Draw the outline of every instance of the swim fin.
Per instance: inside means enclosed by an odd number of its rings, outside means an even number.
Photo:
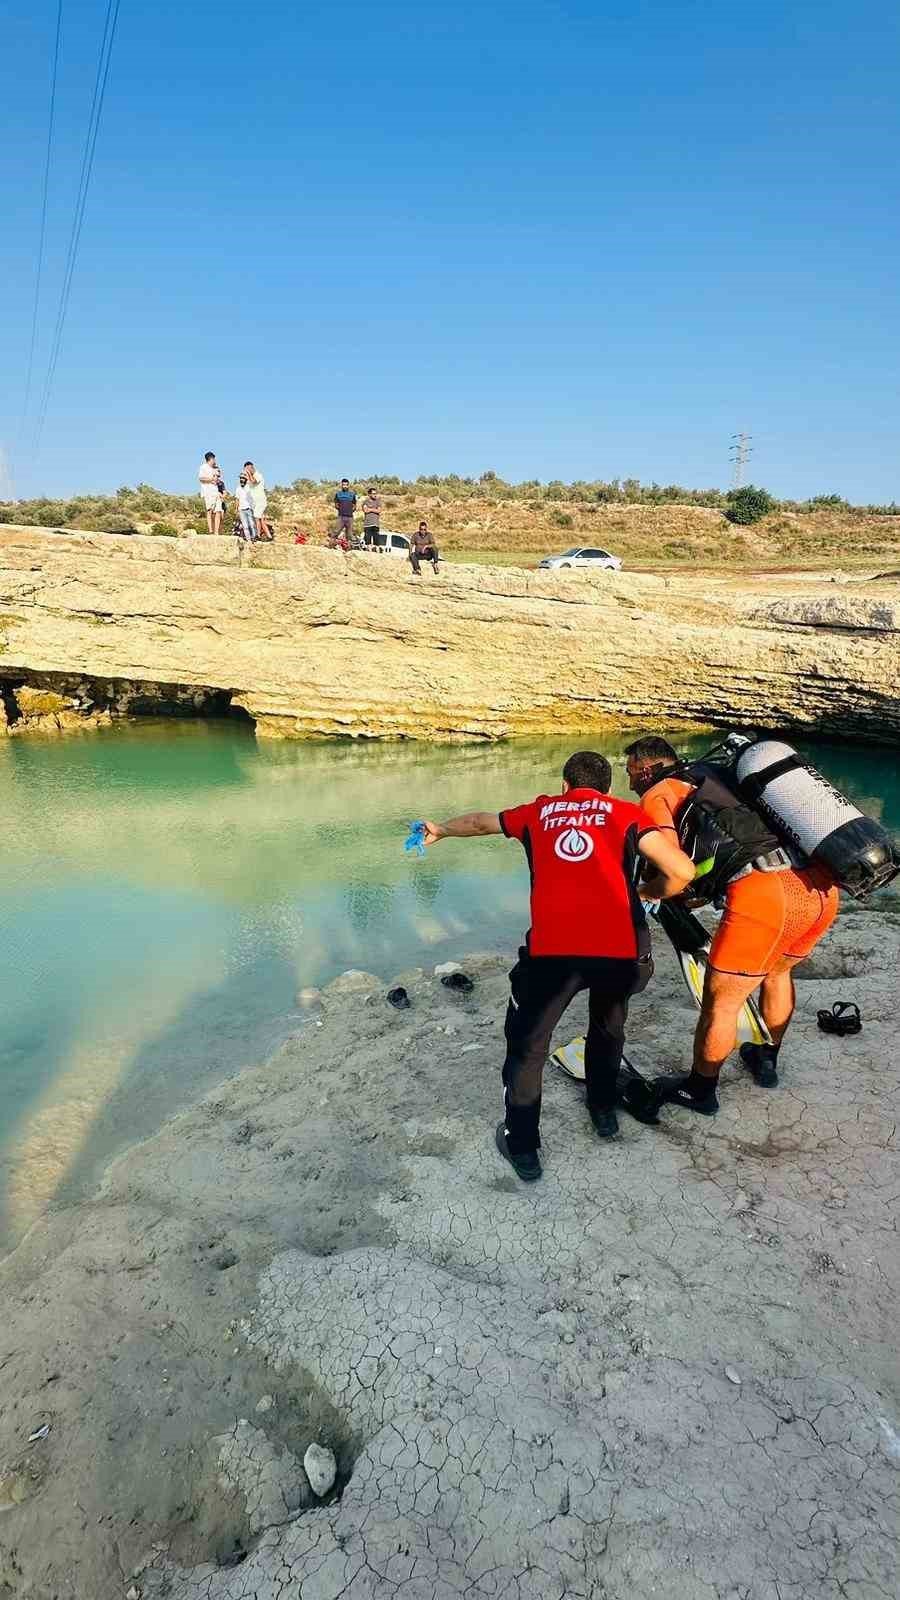
[[[689,908],[672,900],[662,901],[651,913],[667,934],[677,954],[686,986],[699,1008],[701,1004],[711,938],[704,926]],[[738,1043],[772,1045],[771,1037],[754,1000],[751,996],[744,1004],[738,1017]],[[584,1037],[579,1037],[554,1051],[549,1059],[575,1081],[584,1081]],[[629,1074],[634,1090],[647,1083],[623,1056],[623,1071]],[[630,1109],[627,1096],[622,1098],[623,1081],[620,1072],[619,1103]],[[652,1115],[645,1120],[656,1120]]]
[[[686,986],[699,1008],[701,1004],[711,938],[702,924],[687,907],[670,900],[661,902],[654,914],[668,936],[677,954]],[[738,1018],[738,1043],[772,1044],[771,1036],[754,1000],[751,996],[745,1001]]]
[[[651,1125],[659,1122],[657,1098],[650,1084],[623,1055],[617,1078],[616,1103],[640,1121]],[[549,1059],[575,1081],[585,1082],[584,1052],[585,1040],[583,1035],[558,1048]]]

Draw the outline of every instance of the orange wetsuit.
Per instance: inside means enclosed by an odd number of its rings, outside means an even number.
[[[709,965],[720,972],[764,978],[781,960],[800,960],[808,955],[833,923],[838,913],[839,893],[829,873],[819,866],[802,869],[787,868],[771,872],[754,870],[728,884],[725,896],[725,909],[710,949]],[[696,787],[681,778],[663,778],[642,796],[640,804],[660,829],[677,831],[676,812]]]

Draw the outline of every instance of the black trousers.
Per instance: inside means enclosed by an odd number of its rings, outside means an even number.
[[[376,544],[377,537],[380,531],[378,527],[368,527],[364,529],[364,545],[369,546]]]
[[[420,560],[431,561],[436,572],[439,558],[437,550],[433,547],[427,547],[419,553],[413,548],[410,553],[410,559],[413,569],[416,574],[420,574]]]
[[[536,1150],[540,1145],[539,1130],[543,1071],[553,1031],[576,995],[587,988],[589,997],[589,1022],[585,1047],[586,1095],[588,1106],[601,1112],[613,1108],[616,1096],[616,1080],[623,1053],[629,998],[647,983],[652,967],[643,961],[600,958],[531,957],[524,948],[510,974],[511,996],[505,1024],[507,1051],[502,1074],[505,1091],[505,1120],[510,1151],[517,1153]]]

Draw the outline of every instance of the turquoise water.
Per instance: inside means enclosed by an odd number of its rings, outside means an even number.
[[[302,1021],[297,992],[354,965],[389,977],[407,965],[429,965],[474,949],[514,946],[527,922],[527,876],[522,850],[502,839],[443,843],[424,860],[404,856],[402,842],[410,818],[509,805],[555,786],[571,740],[488,747],[257,745],[250,732],[231,722],[135,725],[62,741],[0,741],[0,796],[6,821],[0,855],[0,1247],[19,1235],[47,1205],[85,1189],[114,1152],[155,1130],[166,1117],[236,1070],[265,1057]],[[817,745],[813,759],[833,780],[900,834],[900,800],[891,781],[894,753]],[[626,740],[590,741],[613,755]]]

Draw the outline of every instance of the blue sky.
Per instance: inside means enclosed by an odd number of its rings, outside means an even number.
[[[509,478],[634,476],[693,485],[727,484],[729,435],[742,426],[755,435],[751,477],[785,496],[837,491],[859,501],[900,499],[898,192],[900,12],[893,0],[762,0],[748,8],[691,0],[383,1],[258,0],[254,8],[233,0],[124,0],[64,342],[39,457],[17,446],[31,318],[55,0],[6,0],[6,85],[0,115],[0,179],[4,200],[0,439],[19,495],[107,489],[139,481],[190,489],[202,450],[215,447],[227,471],[251,455],[274,482],[319,475],[497,471]],[[106,0],[66,0],[36,387],[45,372]]]

